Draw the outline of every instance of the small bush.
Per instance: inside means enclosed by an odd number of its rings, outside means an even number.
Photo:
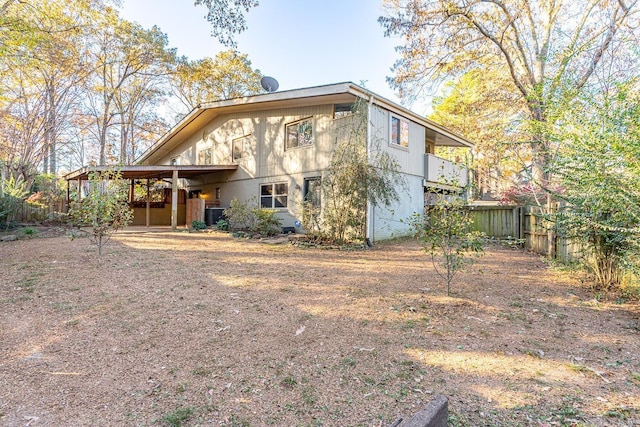
[[[279,233],[281,229],[281,221],[276,215],[276,211],[271,209],[259,208],[255,208],[250,211],[256,216],[256,220],[252,229],[250,230],[260,234],[269,236],[274,235]]]
[[[191,225],[193,230],[203,230],[207,228],[207,226],[205,222],[196,220],[193,220]]]
[[[228,221],[224,220],[225,219],[221,219],[217,221],[216,226],[219,229],[217,230],[225,231],[229,231],[229,225]]]
[[[115,232],[127,226],[133,220],[133,210],[129,207],[128,198],[129,187],[127,181],[123,180],[120,171],[114,169],[102,174],[95,172],[89,173],[89,194],[80,201],[74,202],[70,208],[69,215],[74,225],[88,227],[90,228],[89,237],[91,242],[98,247],[98,256],[102,256],[102,248]]]
[[[224,210],[224,215],[228,221],[229,229],[234,230],[249,229],[251,226],[254,219],[249,208],[247,203],[234,198],[230,203],[230,207]]]
[[[281,229],[281,221],[277,216],[277,211],[270,209],[258,207],[250,207],[248,203],[234,199],[231,202],[230,207],[224,210],[224,214],[228,221],[228,230],[247,230],[264,235],[274,235],[279,233]]]
[[[0,185],[3,185],[3,195],[0,199],[0,229],[10,228],[15,222],[17,209],[19,204],[28,195],[27,187],[27,183],[21,179],[17,179],[10,175],[9,179],[4,180]]]
[[[33,237],[37,235],[38,233],[39,232],[35,229],[30,227],[25,227],[20,230],[20,233],[24,235],[24,236]]]

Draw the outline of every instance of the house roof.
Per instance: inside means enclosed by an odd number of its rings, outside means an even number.
[[[346,103],[353,102],[354,97],[360,97],[372,103],[424,126],[427,130],[429,139],[434,140],[437,146],[448,146],[473,147],[472,142],[448,129],[360,86],[350,82],[341,83],[270,93],[206,103],[197,106],[138,158],[137,163],[152,164],[170,152],[192,134],[200,129],[207,123],[219,115],[244,111],[254,111],[286,107],[291,107]]]
[[[191,178],[198,175],[220,171],[236,170],[238,166],[234,165],[218,165],[212,166],[206,165],[141,165],[119,166],[87,166],[65,175],[65,180],[87,180],[92,171],[104,174],[112,173],[114,170],[119,171],[123,179],[155,179],[172,178],[173,172],[177,170],[179,178]]]

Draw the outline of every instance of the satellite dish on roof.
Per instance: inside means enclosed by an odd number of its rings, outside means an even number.
[[[269,93],[274,92],[279,89],[279,84],[277,80],[275,78],[267,76],[263,76],[261,80],[261,84],[264,89]]]

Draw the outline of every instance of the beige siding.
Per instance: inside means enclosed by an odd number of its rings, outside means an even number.
[[[328,167],[330,154],[333,147],[332,124],[333,105],[271,110],[220,116],[211,121],[200,131],[190,137],[173,152],[162,159],[161,164],[168,164],[173,157],[180,157],[180,164],[196,164],[198,152],[209,147],[213,148],[213,164],[232,164],[232,140],[247,135],[252,135],[252,145],[249,150],[249,157],[238,161],[239,167],[236,179],[242,179],[304,172],[310,170],[320,170]],[[314,142],[312,146],[285,150],[285,124],[308,117],[313,117]]]
[[[288,208],[278,211],[284,226],[293,226],[295,219],[299,218],[299,209],[302,203],[304,178],[321,176],[321,171],[329,166],[335,138],[333,130],[333,104],[320,106],[268,110],[249,113],[221,115],[210,122],[160,162],[167,165],[173,157],[179,157],[181,165],[196,164],[200,150],[212,147],[214,164],[232,164],[232,140],[251,134],[248,156],[237,161],[238,169],[234,172],[206,175],[190,181],[190,189],[201,189],[209,205],[214,202],[216,188],[220,188],[219,207],[228,207],[233,197],[242,200],[257,201],[260,193],[260,184],[272,182],[286,182],[289,188]],[[314,143],[310,146],[285,150],[285,125],[312,116]]]
[[[380,206],[376,206],[373,210],[373,234],[375,237],[374,241],[388,239],[403,236],[412,235],[411,220],[414,213],[422,214],[424,201],[423,190],[423,182],[421,178],[416,176],[405,175],[403,188],[398,189],[401,193],[399,200],[395,201],[390,207]]]
[[[258,202],[261,183],[287,182],[289,191],[287,208],[277,211],[285,226],[294,226],[295,219],[299,219],[305,178],[321,176],[322,171],[328,169],[336,136],[334,128],[352,118],[333,121],[333,104],[320,106],[268,110],[249,113],[226,114],[216,117],[163,159],[162,163],[168,164],[173,157],[179,157],[181,165],[196,164],[199,150],[212,148],[214,164],[232,164],[232,140],[251,134],[247,157],[239,160],[237,171],[206,175],[190,181],[190,189],[201,189],[209,204],[213,202],[216,188],[220,188],[219,207],[227,208],[233,198]],[[373,105],[370,110],[369,131],[373,145],[391,154],[398,162],[407,184],[406,188],[400,188],[402,202],[388,208],[376,206],[372,226],[378,239],[407,233],[405,220],[414,212],[420,212],[423,204],[422,186],[425,131],[423,127],[406,119],[409,124],[409,147],[399,147],[389,145],[391,112]],[[285,125],[312,116],[314,141],[313,145],[285,150]]]
[[[410,219],[413,214],[422,212],[424,203],[423,191],[424,166],[423,162],[425,150],[425,128],[401,116],[395,115],[409,123],[409,136],[408,147],[400,147],[390,143],[391,114],[389,111],[373,105],[370,109],[370,130],[372,145],[385,151],[398,161],[405,185],[397,189],[399,193],[399,200],[389,207],[381,206],[374,207],[370,217],[369,229],[375,238],[374,240],[379,240],[411,234]]]
[[[424,127],[401,116],[392,114],[409,123],[409,143],[408,147],[400,147],[390,143],[390,125],[392,113],[377,106],[372,106],[370,109],[371,124],[370,131],[372,144],[374,148],[379,148],[387,152],[396,159],[402,172],[410,175],[423,176],[423,155],[425,151],[425,129]]]

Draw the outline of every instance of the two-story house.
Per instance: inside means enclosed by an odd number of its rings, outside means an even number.
[[[199,105],[153,145],[138,160],[138,165],[122,167],[124,178],[162,179],[172,183],[174,197],[163,212],[149,207],[136,209],[136,224],[184,224],[184,209],[179,207],[186,197],[204,198],[207,209],[222,209],[229,206],[232,199],[255,200],[263,207],[276,209],[285,227],[293,227],[300,231],[299,223],[301,206],[306,194],[318,190],[324,172],[329,167],[332,152],[336,143],[336,129],[348,121],[352,105],[358,98],[366,102],[368,147],[385,150],[397,161],[405,184],[399,191],[399,202],[388,208],[370,205],[367,215],[367,237],[372,241],[409,232],[407,223],[402,221],[416,212],[422,212],[428,193],[438,188],[464,187],[467,183],[467,168],[434,156],[435,146],[472,147],[472,143],[441,126],[355,84],[349,82],[271,93]],[[83,180],[91,167],[67,175],[68,180]]]

